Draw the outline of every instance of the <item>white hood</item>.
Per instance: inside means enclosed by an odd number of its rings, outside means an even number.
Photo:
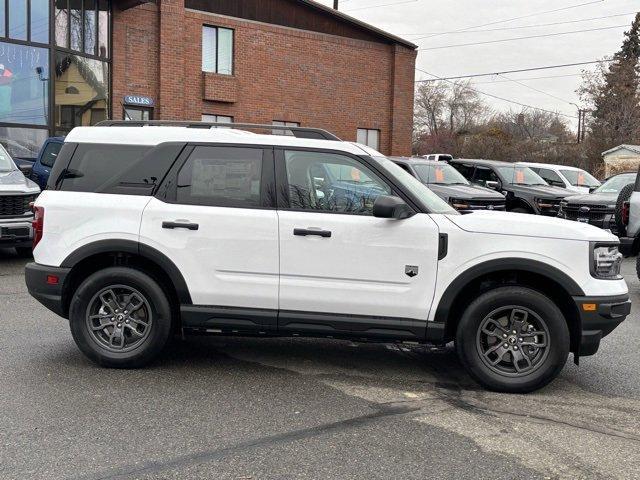
[[[30,193],[39,193],[40,189],[36,183],[24,176],[20,170],[12,170],[7,172],[0,172],[0,194],[5,193],[9,194]]]
[[[616,236],[604,230],[588,224],[558,218],[539,215],[504,212],[478,211],[464,215],[447,215],[447,218],[463,230],[478,233],[510,235],[545,238],[553,238],[569,240],[600,241],[618,241]]]

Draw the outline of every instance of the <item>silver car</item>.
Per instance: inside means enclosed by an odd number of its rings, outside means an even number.
[[[31,209],[31,204],[36,198],[40,192],[39,186],[34,182],[26,178],[16,165],[4,147],[0,143],[0,248],[15,248],[19,255],[30,255],[33,236],[32,222],[33,216]]]

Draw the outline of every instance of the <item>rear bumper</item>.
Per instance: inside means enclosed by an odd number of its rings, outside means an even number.
[[[33,235],[32,222],[32,215],[22,217],[8,218],[0,219],[0,248],[21,247],[31,247]]]
[[[601,339],[613,331],[630,314],[631,308],[631,303],[628,295],[620,295],[618,296],[592,297],[575,297],[573,298],[579,313],[581,322],[581,332],[579,348],[578,352],[579,356],[587,356],[595,354],[598,350]]]
[[[71,269],[70,268],[54,267],[41,265],[31,262],[26,265],[25,270],[25,279],[26,285],[30,294],[43,305],[55,313],[63,317],[66,317],[63,300],[63,288],[65,280]]]

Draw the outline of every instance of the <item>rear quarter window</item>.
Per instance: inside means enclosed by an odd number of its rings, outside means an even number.
[[[184,144],[168,143],[157,146],[102,144],[78,144],[66,168],[62,170],[53,181],[58,189],[66,191],[142,195],[152,195],[154,190],[162,180],[183,148]]]

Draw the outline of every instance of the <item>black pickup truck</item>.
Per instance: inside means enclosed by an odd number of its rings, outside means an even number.
[[[506,202],[506,210],[511,212],[537,214],[548,216],[557,216],[560,208],[560,201],[573,193],[565,189],[549,185],[546,181],[528,167],[507,162],[490,160],[468,159],[456,159],[449,163],[473,184],[490,188],[504,195]]]

